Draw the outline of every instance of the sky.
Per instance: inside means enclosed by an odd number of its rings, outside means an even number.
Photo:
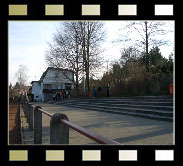
[[[17,80],[14,74],[18,71],[19,65],[26,65],[29,71],[27,72],[28,78],[28,85],[32,81],[39,80],[42,74],[48,67],[45,61],[45,52],[48,47],[47,43],[52,41],[53,34],[59,26],[61,22],[57,21],[9,21],[9,36],[8,34],[9,42],[9,47],[8,45],[9,53],[8,55],[9,59],[9,83],[15,84]],[[120,58],[120,49],[123,47],[121,43],[115,44],[112,41],[116,40],[123,32],[118,30],[125,24],[128,22],[126,21],[105,21],[105,25],[104,27],[106,30],[106,39],[103,46],[106,50],[102,56],[105,57],[106,63],[104,63],[102,71],[99,75],[107,70],[107,61],[111,62],[112,62]],[[171,52],[174,53],[174,32],[163,37],[168,40],[172,41],[172,44],[168,46],[164,46],[160,47],[160,51],[164,57],[168,58]],[[174,31],[174,22],[172,21],[168,21],[168,25],[169,25],[172,31]],[[135,38],[135,34],[133,37]]]

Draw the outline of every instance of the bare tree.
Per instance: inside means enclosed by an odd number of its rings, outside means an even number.
[[[18,84],[19,82],[20,90],[23,89],[25,89],[23,88],[27,85],[28,75],[27,74],[29,70],[28,69],[26,65],[19,65],[18,71],[15,73],[15,76],[17,79]]]
[[[153,49],[152,48],[157,46],[157,47],[170,44],[170,41],[166,40],[165,41],[164,35],[166,35],[171,32],[172,32],[169,27],[169,23],[168,22],[160,21],[132,21],[134,22],[130,22],[125,26],[121,29],[121,32],[125,31],[127,35],[122,35],[118,41],[118,42],[122,42],[126,44],[129,44],[137,49],[138,51],[145,52],[145,59],[146,71],[149,71],[149,50]],[[138,36],[136,37],[133,36],[132,38],[128,37],[131,36],[128,34],[132,34]]]
[[[101,22],[91,22],[87,21],[89,22],[79,22],[81,29],[81,38],[82,46],[83,60],[83,64],[84,70],[86,74],[86,83],[88,92],[90,91],[90,87],[89,82],[90,77],[92,77],[93,73],[99,69],[103,61],[103,59],[99,56],[103,50],[102,48],[101,50],[101,44],[103,41],[105,36],[105,32],[103,29],[104,24]]]
[[[81,22],[65,22],[61,24],[59,29],[54,34],[53,40],[53,44],[49,44],[49,48],[46,52],[45,57],[46,57],[46,61],[50,66],[54,67],[58,67],[70,69],[74,71],[75,79],[74,83],[76,87],[77,91],[78,89],[78,85],[84,74],[86,75],[86,79],[88,91],[89,91],[89,78],[92,72],[92,71],[97,70],[97,67],[100,66],[100,61],[99,55],[101,51],[100,46],[100,44],[103,39],[104,35],[104,31],[102,31],[103,25],[102,23],[98,22],[87,22],[83,21],[83,22],[79,21]]]

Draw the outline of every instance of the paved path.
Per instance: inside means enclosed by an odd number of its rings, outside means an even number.
[[[62,113],[68,115],[69,121],[77,125],[85,128],[103,136],[121,143],[125,145],[172,145],[174,140],[173,127],[173,122],[168,122],[153,120],[142,118],[128,116],[124,115],[114,114],[102,112],[92,111],[81,109],[71,108],[58,105],[42,103],[34,103],[32,104],[41,106],[44,110],[49,112],[53,114],[56,113]],[[92,144],[96,144],[95,142],[73,130],[74,129],[70,129],[70,137],[69,144],[81,145]],[[49,144],[49,123],[50,119],[47,115],[43,115],[43,144]],[[24,130],[25,144],[33,144],[33,132],[26,129],[26,124],[24,124]]]

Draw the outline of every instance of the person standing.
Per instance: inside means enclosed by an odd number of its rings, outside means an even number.
[[[101,86],[99,84],[98,91],[98,97],[101,97]]]
[[[64,90],[64,97],[66,100],[66,90]]]
[[[20,94],[19,99],[19,103],[21,106],[23,101],[22,98],[22,94]]]
[[[92,96],[94,99],[96,94],[95,89],[95,85],[92,89]]]
[[[55,100],[55,93],[53,93],[53,100]]]
[[[110,86],[108,82],[106,87],[107,93],[107,97],[109,97]]]
[[[58,99],[59,101],[60,99],[60,92],[57,93]]]
[[[55,99],[57,102],[58,96],[57,91],[55,94]]]
[[[62,101],[63,98],[62,93],[62,89],[59,93],[60,93],[60,97]]]
[[[71,90],[69,88],[68,94],[69,100],[71,95]]]
[[[67,89],[66,92],[66,98],[68,98],[68,94],[69,94]]]
[[[64,100],[64,90],[62,90],[62,96]]]

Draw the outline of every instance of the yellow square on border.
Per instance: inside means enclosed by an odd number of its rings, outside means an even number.
[[[119,150],[119,161],[137,161],[137,150]]]
[[[45,5],[45,15],[64,15],[64,5]]]
[[[64,150],[46,150],[46,161],[64,161]]]
[[[27,15],[27,5],[9,5],[9,14],[10,16],[21,15]]]
[[[9,153],[9,161],[28,161],[28,151],[26,150],[10,150]]]
[[[82,5],[82,15],[100,15],[100,5]]]
[[[100,161],[101,159],[101,151],[99,150],[83,150],[82,153],[82,160],[85,161]]]

